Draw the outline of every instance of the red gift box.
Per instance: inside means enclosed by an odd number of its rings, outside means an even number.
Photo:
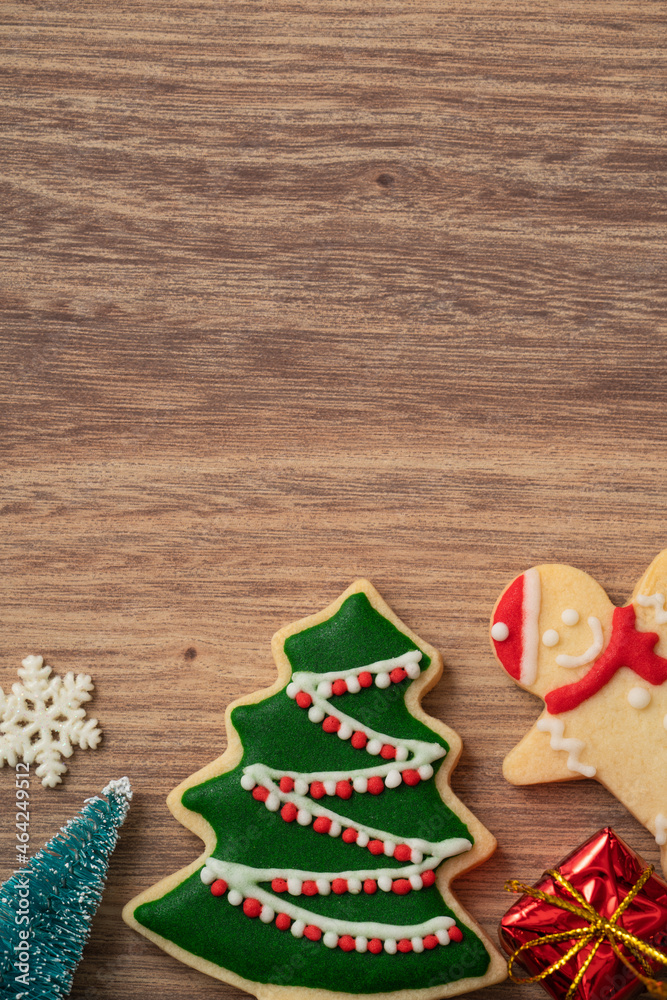
[[[651,970],[667,966],[667,883],[654,874],[647,875],[641,889],[633,895],[647,865],[612,829],[606,828],[596,834],[562,861],[555,871],[579,894],[590,909],[587,916],[568,888],[550,873],[546,873],[533,889],[574,906],[580,912],[570,912],[549,901],[525,894],[510,908],[501,921],[500,938],[503,948],[511,955],[529,942],[535,942],[515,959],[531,977],[538,975],[560,960],[583,938],[584,945],[540,983],[555,1000],[564,1000],[581,969],[585,967],[583,976],[571,998],[575,1000],[627,1000],[647,988],[616,954],[608,935],[586,940],[587,932],[568,935],[583,928],[594,931],[597,915],[654,949],[654,954],[644,954],[645,968],[632,952],[632,942],[623,943],[621,934],[612,936],[616,947],[641,975],[650,976]],[[555,942],[547,939],[559,933],[564,939]],[[655,950],[665,958],[664,966],[655,955]],[[667,996],[667,984],[659,984],[666,992],[655,995]],[[622,902],[629,894],[634,897],[627,905]],[[623,903],[622,912],[614,919],[617,910]]]

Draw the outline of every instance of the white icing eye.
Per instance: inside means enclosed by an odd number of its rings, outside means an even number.
[[[628,700],[631,706],[636,709],[644,709],[649,705],[652,696],[650,691],[642,687],[637,686],[630,689],[628,693]]]
[[[506,623],[499,621],[494,623],[491,629],[491,636],[496,641],[505,641],[509,635],[509,629]]]
[[[556,645],[559,641],[559,635],[557,631],[553,629],[549,629],[543,634],[542,639],[543,644],[548,647],[552,647]]]
[[[579,613],[574,609],[570,608],[564,610],[561,615],[562,622],[569,626],[575,626],[579,621]]]

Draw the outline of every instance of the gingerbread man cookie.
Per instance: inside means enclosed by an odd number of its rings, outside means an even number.
[[[586,573],[567,565],[540,565],[521,574],[502,592],[491,618],[491,643],[497,659],[518,685],[543,698],[546,708],[531,730],[504,760],[504,776],[515,785],[595,777],[617,797],[654,836],[661,848],[662,866],[667,873],[667,608],[667,549],[652,562],[626,607],[614,607],[600,585]]]

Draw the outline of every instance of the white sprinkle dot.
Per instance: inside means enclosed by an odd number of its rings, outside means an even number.
[[[506,640],[509,635],[509,629],[506,623],[499,621],[494,623],[491,629],[491,635],[494,640],[501,642]]]
[[[337,732],[338,737],[343,740],[348,740],[352,736],[353,730],[351,726],[347,722],[343,722],[339,728]]]
[[[548,647],[552,647],[558,644],[560,638],[558,632],[553,629],[549,629],[544,632],[542,637],[542,641],[544,645]]]
[[[423,860],[423,853],[419,849],[413,848],[411,852],[411,862],[414,864],[420,864]]]
[[[387,839],[384,843],[384,855],[387,857],[393,857],[395,852],[396,845],[392,842]]]
[[[361,686],[357,676],[349,676],[346,681],[347,687],[349,692],[353,694],[359,693]]]
[[[277,794],[273,792],[271,792],[265,801],[265,805],[268,810],[272,812],[277,812],[280,807],[281,802]]]
[[[402,777],[400,771],[396,770],[389,771],[384,780],[386,787],[393,789],[398,787],[402,781]]]
[[[332,694],[332,686],[330,682],[326,681],[321,681],[318,685],[316,690],[318,695],[326,699],[331,698]]]
[[[294,699],[299,690],[299,689],[296,683],[292,682],[287,685],[286,690],[287,695],[290,699]]]
[[[637,686],[630,689],[628,693],[628,700],[631,706],[636,709],[644,709],[649,705],[652,696],[650,691],[648,689]]]
[[[447,945],[451,942],[448,934],[446,930],[441,929],[436,931],[436,936],[438,940],[441,945]]]
[[[338,837],[341,833],[341,826],[339,822],[334,820],[331,824],[329,831],[329,836],[334,837]]]
[[[325,896],[329,895],[331,891],[331,887],[329,881],[325,879],[317,879],[316,883],[318,891],[318,894]]]
[[[376,675],[375,682],[376,686],[381,689],[385,689],[389,687],[391,683],[391,680],[389,674],[385,672],[381,672]]]
[[[287,881],[288,892],[292,895],[297,896],[301,894],[302,888],[302,881],[297,878],[289,878]]]
[[[432,777],[434,772],[433,768],[430,764],[426,764],[418,767],[418,774],[422,780],[428,780]]]
[[[569,608],[562,611],[561,618],[563,623],[569,626],[575,626],[579,621],[579,614],[575,609]]]
[[[418,875],[411,875],[409,879],[410,884],[413,890],[418,891],[423,887],[422,878]]]
[[[328,779],[323,782],[326,794],[332,796],[336,794],[336,780]]]
[[[243,898],[242,894],[236,890],[230,890],[227,895],[227,898],[230,904],[234,906],[238,906],[242,902]]]
[[[360,953],[366,953],[368,946],[368,938],[361,936],[357,936],[355,939],[355,950]]]
[[[309,784],[303,779],[298,778],[295,782],[295,791],[297,795],[303,796],[308,794],[309,788]]]
[[[367,846],[369,842],[369,838],[368,834],[364,831],[359,831],[356,842],[358,846],[362,847],[362,848]]]
[[[409,755],[409,752],[407,748],[402,746],[398,746],[396,750],[396,754],[395,759],[400,762],[406,761]]]
[[[393,881],[390,877],[385,875],[380,875],[377,881],[378,886],[382,891],[387,892],[392,890]]]
[[[312,815],[308,810],[304,809],[300,809],[297,814],[297,823],[302,826],[308,826],[312,821]]]
[[[325,946],[331,949],[336,948],[338,944],[338,936],[333,932],[326,932],[323,937],[323,942]]]
[[[263,905],[260,914],[260,921],[267,924],[272,922],[275,916],[275,911],[271,907],[267,905]]]
[[[323,710],[317,705],[312,705],[308,712],[308,717],[310,721],[317,724],[324,720],[325,714]]]
[[[367,752],[372,755],[376,755],[379,754],[382,748],[382,743],[376,739],[371,739],[366,746]]]
[[[247,791],[251,791],[256,785],[256,781],[254,777],[250,774],[243,774],[240,782],[242,787]]]
[[[405,664],[404,668],[409,678],[413,680],[419,676],[421,672],[420,668],[419,663],[415,662],[412,662]]]
[[[424,951],[424,946],[422,937],[412,937],[411,941],[413,948],[414,953],[420,953]]]
[[[392,955],[396,954],[397,948],[397,943],[395,939],[389,938],[384,941],[384,949],[387,953]]]
[[[360,880],[356,878],[348,878],[347,881],[348,892],[352,894],[356,894],[360,893],[362,888],[362,884]]]
[[[201,880],[205,885],[209,885],[218,878],[215,873],[210,869],[205,866],[202,869],[200,874]]]
[[[296,920],[292,925],[290,930],[292,935],[296,938],[300,938],[303,936],[305,929],[305,925],[304,921],[300,920]]]
[[[363,793],[367,791],[367,779],[363,776],[358,776],[353,779],[353,787],[355,791],[359,793]]]

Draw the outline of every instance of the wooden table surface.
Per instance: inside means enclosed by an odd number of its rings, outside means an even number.
[[[7,692],[26,653],[42,653],[57,672],[89,670],[97,686],[92,709],[105,733],[98,751],[76,751],[62,786],[50,791],[32,781],[31,844],[35,850],[111,778],[129,774],[136,794],[72,995],[77,1000],[240,998],[241,994],[172,960],[119,921],[125,900],[199,854],[199,842],[173,820],[163,801],[171,788],[224,749],[223,709],[231,699],[273,682],[270,636],[279,627],[327,605],[357,576],[367,576],[406,623],[445,655],[445,674],[425,707],[460,732],[465,745],[453,788],[499,839],[495,857],[456,883],[458,895],[491,934],[511,900],[501,889],[508,876],[531,880],[603,825],[610,824],[652,862],[658,857],[652,837],[595,781],[517,789],[502,779],[501,760],[537,717],[539,704],[502,674],[488,650],[487,619],[501,588],[522,569],[543,561],[572,562],[596,576],[619,603],[667,539],[665,159],[665,11],[656,1],[389,0],[377,8],[347,0],[248,3],[244,0],[23,0],[2,4],[1,137],[2,630],[0,683]],[[13,772],[0,771],[0,879],[14,868]],[[477,1000],[541,997],[542,989],[505,984],[471,994]]]

